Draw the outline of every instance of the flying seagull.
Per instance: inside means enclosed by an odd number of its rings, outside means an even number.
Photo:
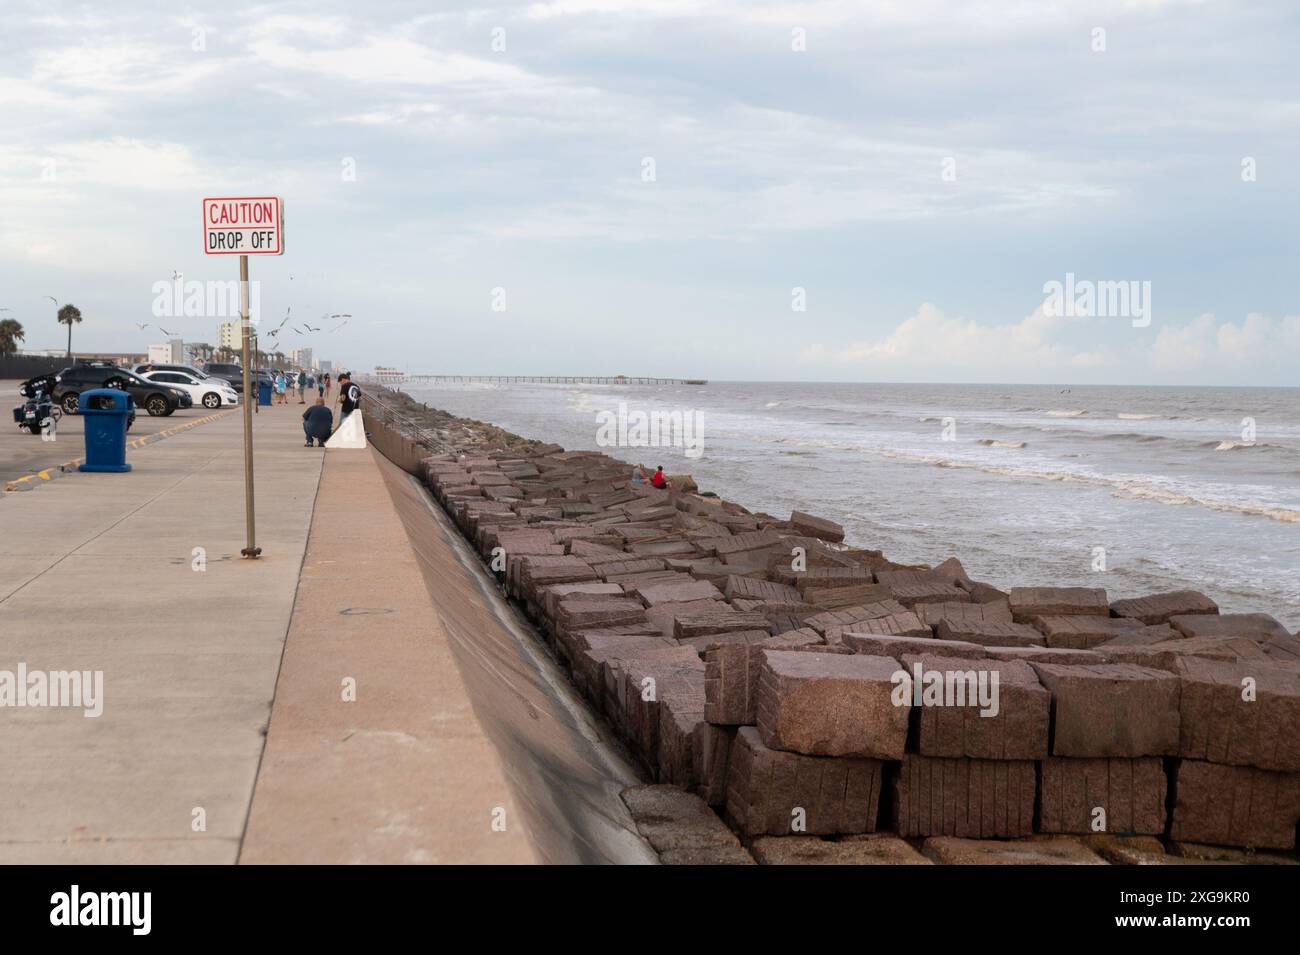
[[[311,332],[319,331],[321,327],[313,327],[308,324],[310,323],[304,323],[304,329]]]
[[[137,326],[141,331],[148,327],[150,323],[144,322],[136,322]]]
[[[165,334],[170,336],[176,333],[174,333],[169,331],[159,326],[160,331]]]
[[[54,296],[47,296],[49,295],[45,296],[44,297],[52,301],[57,306],[59,305],[58,300],[53,297]]]

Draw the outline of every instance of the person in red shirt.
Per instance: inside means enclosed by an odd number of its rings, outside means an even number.
[[[670,490],[671,485],[663,471],[662,466],[658,466],[650,481],[651,485],[657,489]]]

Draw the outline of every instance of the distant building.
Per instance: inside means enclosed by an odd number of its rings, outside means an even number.
[[[183,341],[179,338],[174,338],[163,344],[151,344],[148,348],[148,354],[147,361],[165,364],[186,364],[186,351]]]
[[[297,367],[308,369],[314,368],[313,359],[313,349],[309,347],[302,347],[292,351],[290,357],[291,364]]]
[[[220,322],[218,334],[218,348],[238,350],[242,349],[242,321]]]
[[[331,373],[333,369],[333,361],[321,359],[318,364],[319,370],[322,374]]]

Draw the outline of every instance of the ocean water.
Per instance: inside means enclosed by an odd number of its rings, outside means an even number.
[[[794,508],[841,522],[848,542],[882,550],[894,561],[932,563],[957,555],[971,575],[1002,587],[1018,585],[1105,586],[1113,598],[1181,587],[1204,590],[1227,611],[1271,612],[1293,630],[1300,627],[1300,389],[833,384],[719,382],[701,386],[444,383],[403,385],[414,398],[454,413],[491,422],[523,435],[577,449],[601,449],[627,460],[694,475],[702,490],[784,518]],[[695,428],[689,433],[660,431],[661,447],[602,445],[601,425],[617,418],[622,404],[636,441],[636,414],[681,412]],[[685,437],[699,438],[699,456],[688,456]]]

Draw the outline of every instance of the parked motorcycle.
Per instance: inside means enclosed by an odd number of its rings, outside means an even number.
[[[47,374],[34,377],[24,382],[19,388],[20,394],[26,399],[22,405],[13,409],[14,419],[20,430],[26,430],[33,435],[38,435],[47,430],[54,431],[63,412],[53,401],[52,395],[60,376],[53,374]]]

